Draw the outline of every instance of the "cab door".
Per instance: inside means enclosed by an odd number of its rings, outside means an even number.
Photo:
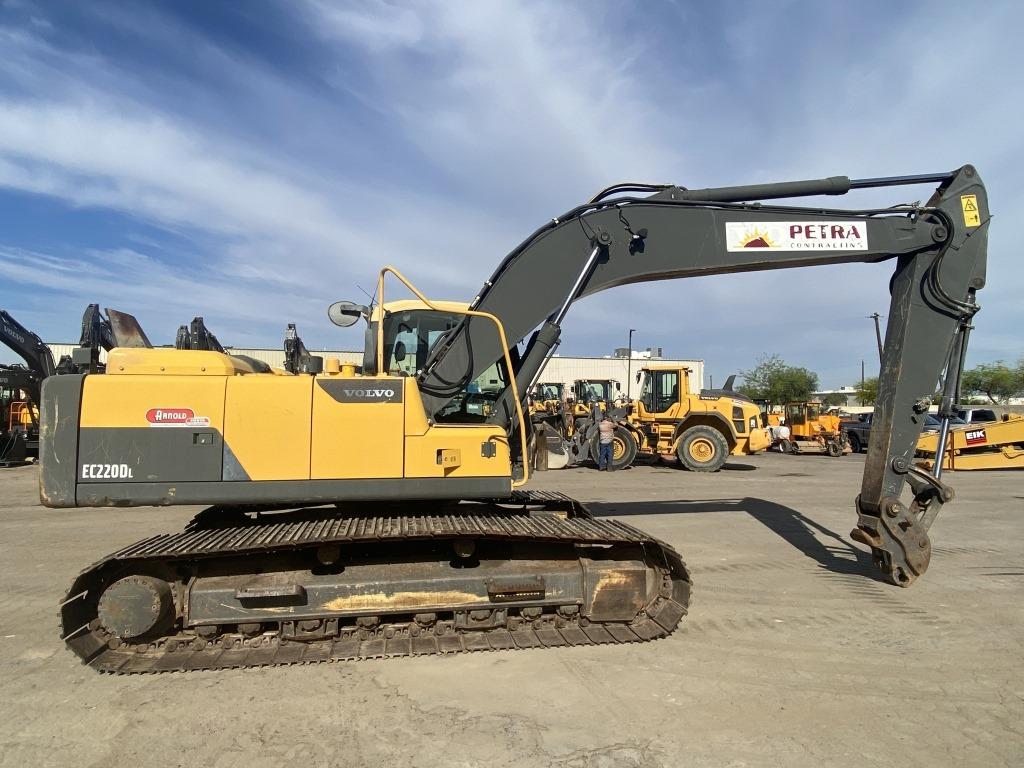
[[[678,415],[679,407],[679,372],[672,370],[656,371],[649,371],[637,405],[639,414],[641,418],[646,415],[652,418],[663,419],[673,419]]]

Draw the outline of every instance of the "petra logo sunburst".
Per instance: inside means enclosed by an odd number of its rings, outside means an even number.
[[[756,228],[740,240],[740,246],[744,248],[771,248],[776,247],[776,243],[773,242],[767,231],[762,232],[760,229]]]

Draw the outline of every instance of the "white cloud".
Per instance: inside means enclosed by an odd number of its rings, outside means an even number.
[[[813,11],[748,4],[719,31],[697,12],[662,20],[651,10],[637,23],[636,8],[597,4],[452,2],[400,5],[382,2],[342,4],[313,0],[299,7],[317,46],[315,85],[148,10],[119,10],[121,30],[134,28],[170,62],[172,51],[191,50],[205,76],[188,70],[140,74],[102,49],[66,49],[33,30],[0,30],[6,56],[0,111],[0,184],[88,208],[113,209],[176,233],[195,253],[149,243],[137,232],[125,232],[124,245],[69,258],[66,249],[47,254],[0,249],[0,274],[34,290],[58,291],[72,307],[59,322],[40,313],[48,328],[74,328],[78,304],[109,294],[127,311],[141,303],[166,328],[214,306],[221,339],[277,342],[277,328],[293,318],[310,324],[314,340],[339,338],[323,319],[323,305],[336,298],[360,298],[355,282],[370,289],[378,265],[391,261],[434,296],[469,299],[504,253],[538,225],[616,180],[667,181],[699,186],[833,175],[881,175],[941,170],[974,161],[988,182],[995,211],[990,276],[972,349],[985,357],[1013,357],[1024,271],[1011,262],[1013,223],[1024,211],[1020,177],[1019,49],[1012,37],[1023,15],[1012,2],[973,8],[970,24],[930,6],[911,7],[866,39],[847,9],[815,6]],[[717,378],[768,351],[821,371],[824,384],[845,383],[859,374],[859,359],[874,354],[869,312],[886,312],[888,267],[851,266],[625,287],[584,301],[569,316],[562,352],[606,353],[622,344],[623,328],[638,327],[645,344],[707,359]],[[862,196],[859,201],[894,203],[928,193],[919,189]],[[61,277],[93,268],[88,280]],[[721,49],[701,48],[721,34]],[[29,314],[40,308],[14,297]]]

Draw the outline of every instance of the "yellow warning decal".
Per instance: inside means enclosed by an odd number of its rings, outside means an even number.
[[[965,226],[970,227],[975,227],[980,225],[980,215],[977,203],[976,195],[961,195],[961,200],[963,211]]]

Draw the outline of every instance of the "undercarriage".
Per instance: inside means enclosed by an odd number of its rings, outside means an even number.
[[[79,575],[62,604],[62,631],[68,647],[95,669],[119,674],[241,667],[519,648],[637,642],[668,636],[687,612],[691,585],[686,567],[672,548],[621,522],[593,518],[581,505],[559,494],[522,494],[500,503],[463,502],[409,514],[329,507],[245,512],[214,507],[201,513],[184,532],[147,538],[108,556]]]

